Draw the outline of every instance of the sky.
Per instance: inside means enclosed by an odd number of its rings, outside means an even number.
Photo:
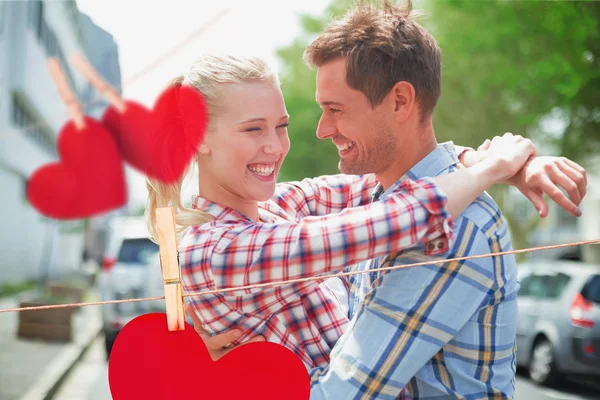
[[[219,52],[262,56],[267,59],[275,70],[279,69],[275,53],[276,49],[292,42],[300,32],[299,19],[302,14],[321,14],[329,1],[317,0],[292,1],[288,0],[231,0],[217,1],[195,0],[160,0],[146,1],[136,0],[122,1],[76,0],[80,10],[92,18],[96,24],[113,35],[118,46],[123,82],[123,96],[150,106],[158,94],[170,79],[186,71],[198,55],[204,52]],[[142,77],[132,82],[130,78],[210,21],[214,22],[205,32],[194,39],[158,67]],[[220,13],[222,18],[213,21]]]
[[[196,0],[154,0],[150,1],[134,0],[122,1],[76,0],[79,10],[88,15],[98,26],[112,34],[119,49],[123,97],[151,107],[159,94],[169,80],[184,73],[191,65],[197,56],[205,52],[216,52],[262,56],[269,62],[274,70],[280,70],[275,50],[292,42],[301,32],[299,22],[301,14],[321,15],[329,2],[325,0],[251,0],[228,0],[218,1]],[[146,192],[143,176],[129,169],[129,205],[133,210],[145,204]],[[195,37],[155,68],[140,77],[139,73],[207,23],[209,27],[204,33]],[[195,191],[193,181],[185,186],[184,200]],[[221,19],[214,19],[221,14]]]

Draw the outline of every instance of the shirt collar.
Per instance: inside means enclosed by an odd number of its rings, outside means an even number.
[[[192,196],[192,208],[203,211],[211,215],[217,219],[222,220],[229,220],[250,219],[237,211],[229,207],[218,204],[206,199],[196,195]]]
[[[408,179],[413,180],[417,180],[426,177],[432,177],[440,175],[442,172],[455,165],[459,162],[453,142],[449,141],[444,143],[438,144],[437,148],[431,152],[422,159],[388,189],[384,191],[382,186],[378,183],[373,192],[373,199],[387,196],[390,193],[403,181]]]
[[[191,204],[192,208],[206,212],[214,217],[218,220],[245,220],[254,223],[254,221],[245,215],[232,208],[218,204],[194,194]],[[275,222],[276,219],[266,210],[261,207],[261,203],[259,203],[259,210],[258,208],[259,217],[262,222]]]

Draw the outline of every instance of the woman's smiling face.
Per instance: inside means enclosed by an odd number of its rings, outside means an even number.
[[[212,131],[207,134],[201,147],[199,158],[203,184],[220,188],[218,192],[223,192],[246,201],[266,201],[273,196],[280,168],[290,148],[290,143],[287,130],[289,118],[280,88],[269,82],[225,84],[220,90],[221,106]],[[210,199],[219,203],[218,198]]]

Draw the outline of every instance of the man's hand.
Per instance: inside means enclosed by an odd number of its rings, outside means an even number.
[[[578,207],[586,193],[587,178],[585,169],[576,163],[564,157],[552,157],[547,156],[531,158],[516,175],[509,179],[506,183],[515,187],[528,198],[538,211],[541,218],[545,218],[548,214],[548,205],[544,198],[544,194],[546,194],[569,213],[577,217],[581,216],[581,211]],[[471,159],[483,159],[491,142],[487,139],[477,150],[470,152]],[[559,185],[567,192],[569,198],[560,190]]]
[[[577,217],[581,216],[579,205],[586,193],[587,179],[585,169],[578,164],[564,157],[535,157],[528,161],[518,173],[505,183],[516,187],[534,206],[538,211],[541,217],[545,219],[548,215],[548,204],[544,198],[544,194],[546,194],[569,213]],[[466,167],[476,164],[485,158],[485,154],[492,142],[487,138],[476,150],[468,150],[462,156],[463,163]],[[558,187],[563,188],[569,196],[568,198]]]
[[[203,328],[202,323],[190,302],[185,305],[185,310],[188,315],[190,315],[192,320],[194,329],[198,332],[209,352],[211,358],[215,361],[222,357],[230,351],[237,347],[236,346],[225,349],[223,347],[238,339],[242,332],[238,329],[234,329],[212,336],[205,330]],[[263,336],[256,336],[244,343],[245,344],[255,342],[261,342],[266,340]]]
[[[513,178],[509,179],[507,183],[514,186],[530,200],[538,211],[540,216],[544,219],[548,214],[548,205],[544,198],[544,194],[546,194],[569,213],[577,217],[581,216],[579,206],[586,193],[587,178],[585,169],[569,159],[562,157],[536,157],[529,161],[525,165]],[[567,192],[569,198],[560,190],[559,185]]]

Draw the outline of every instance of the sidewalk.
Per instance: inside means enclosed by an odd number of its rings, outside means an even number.
[[[55,391],[60,382],[100,332],[102,327],[100,306],[81,307],[73,316],[72,324],[73,334],[73,341],[68,343],[48,343],[38,340],[17,339],[18,313],[0,313],[0,400],[43,400]],[[18,307],[19,297],[0,299],[0,309],[13,308]],[[98,298],[94,291],[88,293],[84,301],[94,301]]]

